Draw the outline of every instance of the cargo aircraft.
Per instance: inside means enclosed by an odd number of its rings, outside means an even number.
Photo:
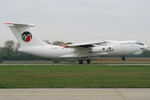
[[[123,59],[121,60],[125,60],[125,57],[129,55],[138,55],[144,53],[142,52],[149,49],[148,46],[140,42],[131,40],[129,41],[113,41],[109,40],[101,41],[91,41],[83,43],[74,44],[68,45],[60,45],[62,46],[52,45],[48,44],[39,39],[39,37],[30,30],[30,26],[31,27],[35,26],[32,24],[27,24],[9,23],[4,23],[7,24],[12,32],[15,36],[18,41],[19,45],[20,46],[16,46],[18,51],[41,57],[49,58],[54,59],[75,59],[79,61],[79,64],[83,64],[84,59],[86,62],[87,60],[87,64],[89,64],[91,63],[91,59],[104,56],[119,56]]]

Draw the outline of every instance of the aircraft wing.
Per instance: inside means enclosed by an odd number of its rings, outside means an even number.
[[[66,48],[85,48],[94,47],[96,45],[103,45],[109,42],[107,41],[91,41],[82,43],[67,45]]]

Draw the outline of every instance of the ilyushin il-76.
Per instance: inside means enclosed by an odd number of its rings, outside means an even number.
[[[20,44],[18,48],[17,49],[18,51],[30,54],[36,56],[47,58],[56,59],[74,59],[79,61],[79,64],[83,64],[84,59],[89,64],[90,64],[92,59],[95,58],[107,56],[119,56],[123,59],[121,60],[125,60],[125,57],[131,55],[138,55],[143,53],[143,51],[148,50],[149,50],[149,47],[146,45],[140,42],[131,40],[127,41],[113,41],[109,40],[99,41],[91,41],[83,43],[72,44],[68,45],[61,45],[59,46],[55,45],[51,45],[44,42],[35,34],[29,28],[35,26],[31,24],[27,24],[9,23],[5,23],[8,25],[12,32],[15,36],[18,41],[19,45]]]

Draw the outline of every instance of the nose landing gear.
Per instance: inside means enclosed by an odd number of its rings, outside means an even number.
[[[125,61],[126,59],[124,55],[122,58],[122,61]]]
[[[83,60],[79,60],[79,64],[83,64]]]

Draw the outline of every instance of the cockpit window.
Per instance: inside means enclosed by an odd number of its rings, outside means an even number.
[[[144,44],[139,42],[135,42],[135,44],[141,45],[145,45]]]

